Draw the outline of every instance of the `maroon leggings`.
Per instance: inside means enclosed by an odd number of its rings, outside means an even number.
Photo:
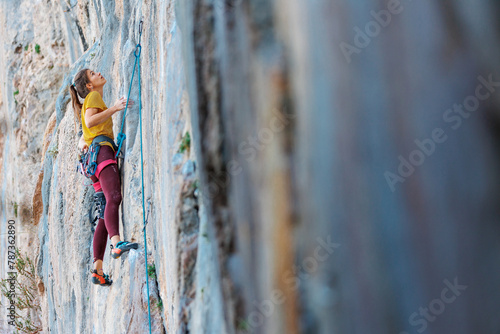
[[[119,234],[119,214],[118,210],[122,199],[120,177],[118,169],[116,164],[112,164],[105,167],[104,168],[99,175],[99,180],[95,175],[90,178],[94,183],[94,186],[99,181],[106,200],[106,204],[104,214],[104,219],[100,219],[94,233],[93,245],[94,261],[103,260],[104,255],[107,243],[107,236],[112,237]],[[100,147],[97,159],[97,164],[109,159],[114,159],[114,151],[110,146],[104,145]]]

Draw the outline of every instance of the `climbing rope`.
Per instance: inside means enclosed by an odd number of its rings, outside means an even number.
[[[147,257],[147,247],[146,228],[147,222],[145,206],[144,183],[143,158],[142,124],[141,91],[141,87],[140,64],[139,60],[142,48],[140,43],[142,32],[143,22],[141,19],[139,26],[139,41],[134,52],[136,58],[133,71],[128,94],[120,131],[117,138],[118,142],[118,149],[115,158],[118,157],[124,140],[125,140],[126,136],[123,132],[126,114],[128,107],[131,91],[135,71],[136,67],[138,71],[138,80],[139,96],[138,100],[139,110],[140,134],[141,170],[142,194],[143,221],[145,264],[146,273],[147,293],[148,308],[149,328],[149,333],[151,334],[151,310],[149,294],[148,262]],[[149,215],[149,208],[148,210],[148,217]]]
[[[117,158],[121,150],[123,142],[126,138],[126,136],[123,130],[125,122],[126,114],[128,108],[131,92],[135,71],[138,64],[142,48],[140,43],[141,41],[143,21],[141,20],[139,27],[139,41],[134,52],[134,55],[136,58],[129,87],[126,104],[122,120],[120,131],[117,137],[118,147],[115,158]],[[141,107],[140,104],[140,90],[139,93],[139,112]],[[139,74],[139,90],[140,88],[140,72]]]
[[[141,171],[142,193],[143,223],[144,238],[145,256],[145,266],[146,272],[147,292],[148,306],[149,328],[149,333],[151,334],[151,313],[150,309],[149,288],[148,269],[147,250],[146,227],[147,223],[145,205],[144,177],[143,164],[143,153],[142,130],[142,122],[141,99],[141,91],[140,68],[140,62],[138,65],[139,101],[139,109],[140,131],[140,141],[141,163]],[[138,58],[141,52],[140,41],[140,36],[138,46],[139,54],[135,56]],[[142,35],[142,20],[140,26],[140,32]]]

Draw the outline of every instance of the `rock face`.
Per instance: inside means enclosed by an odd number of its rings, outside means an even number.
[[[152,333],[410,333],[497,333],[500,329],[497,315],[500,305],[498,258],[500,247],[498,155],[499,55],[496,21],[499,6],[486,1],[435,4],[431,1],[374,3],[368,1],[312,0],[58,1],[3,0],[0,5],[0,124],[1,262],[7,257],[7,219],[15,220],[17,246],[35,262],[37,309],[30,310],[33,321],[45,333],[148,333],[148,299],[150,301]],[[103,268],[115,281],[109,289],[91,285],[89,271],[92,266],[92,233],[88,215],[94,191],[87,180],[75,172],[78,135],[67,88],[77,72],[85,67],[100,71],[107,80],[103,97],[108,106],[128,92],[139,41],[139,21],[144,20],[140,64],[141,96],[136,73],[130,96],[137,103],[127,111],[122,176],[121,232],[125,239],[140,243],[140,248],[115,261],[106,253]],[[142,191],[140,118],[142,122],[144,195]],[[2,312],[1,333],[13,332]],[[119,131],[124,113],[114,116],[115,136]],[[143,195],[147,220],[144,240]],[[2,265],[0,273],[4,278],[8,270]]]
[[[75,172],[77,153],[77,129],[69,101],[68,86],[79,69],[86,67],[101,71],[108,81],[103,98],[109,106],[119,97],[127,94],[135,60],[134,53],[138,40],[138,24],[144,18],[141,60],[143,144],[145,193],[148,222],[147,229],[148,264],[156,269],[149,279],[152,333],[162,333],[186,327],[194,295],[194,270],[196,261],[199,220],[199,203],[195,194],[197,179],[193,151],[190,145],[178,157],[179,162],[184,168],[176,170],[172,163],[185,134],[190,132],[189,105],[185,89],[180,34],[177,27],[172,3],[155,3],[145,6],[142,2],[48,1],[33,3],[29,1],[7,1],[1,3],[2,45],[5,55],[2,59],[2,94],[9,97],[2,100],[2,221],[15,217],[18,228],[18,246],[35,260],[41,310],[38,314],[39,326],[48,333],[143,333],[148,331],[148,310],[144,245],[140,154],[139,110],[136,106],[128,109],[125,125],[124,159],[121,163],[123,194],[120,229],[125,239],[139,242],[141,247],[118,260],[112,260],[107,251],[103,267],[115,282],[109,289],[91,285],[89,271],[92,265],[92,233],[88,215],[94,191],[87,180]],[[136,73],[131,98],[138,102],[138,82]],[[114,119],[116,136],[123,117],[122,113]],[[2,239],[2,250],[5,255],[6,245]],[[6,325],[2,330],[11,331]]]

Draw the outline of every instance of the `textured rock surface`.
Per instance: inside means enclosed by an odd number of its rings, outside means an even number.
[[[161,2],[143,6],[141,1],[109,2],[82,1],[58,2],[7,1],[2,3],[3,48],[5,52],[2,76],[2,93],[11,96],[17,88],[16,103],[13,98],[6,99],[2,106],[2,182],[2,218],[13,217],[13,202],[19,203],[17,222],[22,232],[30,229],[29,240],[19,239],[17,244],[25,251],[30,242],[29,255],[36,259],[37,273],[40,279],[42,312],[39,316],[45,333],[142,333],[147,331],[148,323],[142,221],[139,127],[138,107],[129,109],[125,125],[127,136],[122,165],[124,201],[121,210],[122,223],[120,227],[126,239],[140,242],[141,248],[118,260],[111,260],[107,251],[104,261],[105,271],[111,274],[115,284],[107,289],[93,286],[89,281],[92,258],[92,234],[87,216],[93,190],[85,179],[74,172],[75,166],[77,136],[67,88],[75,73],[84,66],[100,71],[108,80],[103,97],[109,106],[118,97],[127,93],[135,58],[133,54],[138,40],[137,26],[141,18],[145,19],[142,41],[141,69],[142,87],[145,195],[149,202],[148,249],[149,263],[156,266],[156,279],[150,280],[150,295],[153,333],[162,333],[167,329],[174,331],[189,319],[189,305],[192,298],[193,272],[197,252],[198,204],[194,194],[195,171],[191,167],[189,177],[183,177],[181,170],[175,172],[170,161],[179,148],[181,136],[190,131],[187,97],[184,90],[184,78],[179,35],[175,22],[172,3]],[[181,165],[190,161],[191,149],[179,156]],[[52,19],[42,23],[37,21],[36,13],[43,13]],[[138,86],[135,80],[132,98],[138,102]],[[115,117],[115,135],[121,122],[121,114]],[[34,51],[35,43],[40,45],[40,54]],[[23,50],[30,43],[30,50]]]
[[[480,75],[500,81],[497,27],[498,6],[487,1],[457,2],[408,1],[382,30],[348,59],[339,47],[344,42],[356,44],[354,27],[363,27],[387,4],[363,0],[199,0],[165,1],[49,0],[45,1],[5,0],[0,3],[0,179],[1,203],[0,262],[5,258],[6,219],[16,218],[19,246],[35,260],[40,304],[39,322],[46,333],[147,333],[147,299],[151,300],[153,333],[415,333],[420,327],[408,319],[441,296],[445,280],[457,280],[468,287],[439,317],[427,322],[428,333],[495,333],[499,331],[499,228],[498,91],[487,100],[455,130],[443,117],[447,109],[473,95]],[[116,261],[105,255],[104,268],[115,281],[110,288],[93,287],[88,278],[92,260],[92,234],[87,216],[93,191],[86,180],[74,172],[77,138],[67,87],[76,72],[84,66],[101,71],[108,81],[103,93],[108,106],[128,91],[141,17],[144,21],[141,62],[145,194],[148,217],[147,234],[148,262],[157,268],[147,297],[142,218],[139,119],[137,105],[129,110],[124,127],[127,134],[122,165],[123,204],[120,211],[124,238],[141,243],[141,248]],[[416,148],[415,139],[427,138],[435,128],[443,128],[448,138],[393,192],[383,173],[397,171],[399,154],[407,158]],[[116,135],[123,116],[119,112],[114,118]],[[189,131],[192,145],[181,148]],[[138,102],[137,81],[130,96]],[[2,321],[2,333],[11,331]]]
[[[289,0],[224,1],[194,0],[178,2],[186,63],[193,129],[202,197],[206,204],[208,236],[217,236],[226,327],[243,318],[255,332],[282,333],[417,333],[445,333],[498,332],[499,276],[498,267],[499,241],[498,114],[500,93],[497,88],[477,107],[469,97],[475,95],[479,75],[500,82],[498,28],[494,23],[500,7],[488,1],[466,2],[399,1]],[[392,191],[384,175],[387,170],[397,174],[400,154],[406,158],[419,147],[414,142],[429,137],[434,129],[442,129],[448,140],[434,143],[434,152]],[[455,281],[468,286],[451,305],[441,301],[445,280]],[[476,112],[449,120],[444,116],[448,109],[465,102]],[[389,7],[395,12],[382,28],[372,16]],[[342,41],[358,46],[349,61],[341,50]],[[356,37],[356,27],[369,30],[364,37]],[[205,322],[205,328],[213,328],[210,317],[195,320]],[[424,319],[422,308],[431,309],[428,320]]]

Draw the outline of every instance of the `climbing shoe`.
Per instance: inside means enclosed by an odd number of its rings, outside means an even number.
[[[137,249],[139,244],[135,243],[131,243],[127,241],[121,241],[116,244],[116,248],[111,245],[111,256],[116,259],[131,249]]]
[[[112,280],[109,277],[109,276],[103,273],[103,275],[99,275],[97,271],[98,270],[93,269],[95,270],[91,270],[92,276],[92,283],[103,286],[108,286],[112,284]]]

